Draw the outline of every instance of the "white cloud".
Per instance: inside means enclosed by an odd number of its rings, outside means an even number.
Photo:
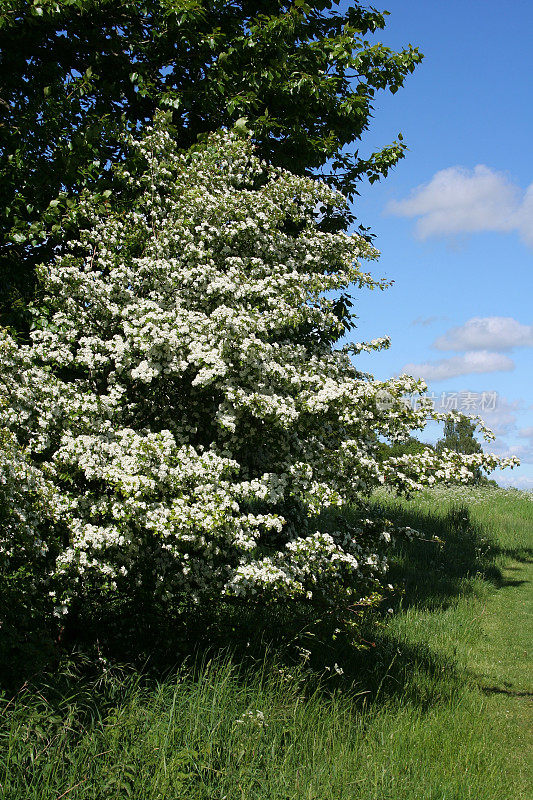
[[[516,430],[516,413],[522,409],[523,405],[523,401],[519,400],[513,401],[509,401],[502,396],[498,396],[495,405],[494,409],[486,408],[474,412],[480,416],[495,435],[500,436],[507,435]]]
[[[517,231],[528,245],[533,246],[533,183],[524,191],[509,180],[505,173],[496,171],[484,165],[478,165],[472,170],[462,167],[452,167],[438,171],[428,183],[420,185],[413,190],[410,196],[402,200],[388,202],[385,211],[396,216],[417,217],[416,234],[423,239],[433,236],[490,231],[508,232]]]
[[[410,323],[414,326],[417,325],[424,327],[426,327],[438,321],[446,319],[445,317],[439,316],[431,316],[427,317],[419,316]]]
[[[439,395],[434,393],[430,395],[433,399],[435,410],[439,412],[445,412],[453,409],[470,416],[480,416],[495,435],[502,436],[516,432],[516,416],[523,408],[524,404],[522,399],[511,401],[494,391],[488,391],[476,392],[468,390],[460,391],[442,391]]]
[[[519,230],[523,239],[528,245],[533,247],[533,184],[531,184],[526,191],[519,209],[516,216]]]
[[[452,328],[436,340],[433,345],[436,349],[457,351],[466,350],[508,350],[514,347],[523,346],[533,346],[533,325],[524,325],[511,317],[474,317],[461,326]]]
[[[528,427],[521,429],[518,431],[518,435],[523,438],[532,438],[533,440],[533,425],[532,427]]]
[[[488,426],[496,436],[496,439],[483,445],[485,451],[494,453],[502,457],[518,456],[522,464],[533,463],[533,427],[528,427],[517,431],[516,415],[524,410],[525,403],[523,399],[511,400],[498,395],[494,406],[478,412]],[[517,480],[514,474],[508,483],[512,484]],[[516,436],[527,441],[516,442]],[[509,437],[515,443],[509,444]],[[505,479],[506,473],[502,473]]]
[[[522,444],[517,444],[509,445],[505,440],[497,439],[496,440],[485,445],[484,450],[488,452],[492,452],[497,455],[504,458],[515,456],[517,456],[522,464],[529,463],[533,463],[533,445],[529,443],[524,445]]]
[[[412,363],[404,365],[402,372],[418,378],[422,378],[427,382],[444,380],[462,375],[500,371],[510,371],[514,369],[515,365],[512,359],[500,353],[484,351],[468,352],[460,356],[456,356],[446,359],[440,359],[435,361],[417,364]]]
[[[511,474],[498,474],[488,477],[494,477],[498,484],[503,487],[512,487],[528,491],[533,491],[533,476],[521,475],[515,475]]]

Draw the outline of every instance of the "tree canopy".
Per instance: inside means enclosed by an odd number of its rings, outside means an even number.
[[[109,163],[128,156],[122,135],[152,121],[156,109],[169,110],[179,147],[188,148],[198,136],[245,118],[262,157],[297,174],[307,174],[323,168],[331,173],[326,179],[350,198],[357,192],[357,183],[363,176],[373,181],[383,177],[405,152],[401,138],[364,158],[348,146],[359,140],[369,125],[375,93],[383,88],[395,92],[423,56],[412,46],[398,52],[364,38],[385,27],[385,14],[355,3],[344,9],[329,0],[107,0],[0,0],[0,175],[4,196],[0,217],[0,268],[3,323],[20,325],[34,290],[34,266],[47,260],[61,240],[56,217],[65,201],[84,187],[115,193]],[[347,207],[326,217],[330,229],[340,228],[352,219]]]
[[[444,436],[436,443],[436,449],[440,452],[448,449],[458,453],[462,453],[469,454],[482,452],[482,446],[475,437],[476,426],[474,421],[464,416],[462,416],[456,419],[452,418],[446,420],[444,424]]]
[[[350,357],[364,349],[380,350],[385,340],[336,348],[343,329],[328,294],[352,285],[371,289],[376,283],[360,263],[376,253],[361,236],[319,231],[316,220],[317,202],[345,207],[345,199],[322,182],[267,165],[254,152],[253,143],[234,132],[218,133],[185,153],[176,149],[174,138],[161,122],[132,145],[144,169],[133,176],[121,161],[115,167],[117,183],[139,190],[127,213],[97,207],[89,191],[76,198],[72,214],[82,213],[86,225],[42,271],[46,310],[36,319],[29,344],[21,345],[5,330],[1,335],[0,416],[9,457],[0,474],[0,506],[8,511],[0,536],[0,555],[8,575],[32,562],[45,593],[56,598],[59,614],[92,595],[155,597],[162,608],[184,597],[197,603],[244,597],[342,602],[376,590],[384,568],[381,549],[391,537],[390,526],[377,520],[358,521],[346,513],[324,519],[326,509],[344,510],[381,483],[406,492],[452,478],[467,482],[476,468],[491,469],[515,462],[482,453],[469,455],[429,449],[380,459],[378,437],[404,440],[410,432],[425,428],[427,415],[442,418],[423,401],[416,409],[402,400],[405,394],[425,392],[424,383],[406,375],[381,382],[359,372]],[[298,232],[286,228],[289,218]]]

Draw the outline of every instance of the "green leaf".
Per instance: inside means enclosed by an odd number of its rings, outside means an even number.
[[[248,121],[246,117],[241,117],[234,123],[234,130],[241,135],[248,137],[250,135],[251,131],[248,126]]]
[[[233,126],[234,118],[247,116],[259,152],[278,166],[290,165],[293,172],[311,174],[349,152],[345,164],[326,181],[353,198],[359,181],[371,175],[383,175],[404,153],[392,151],[388,164],[366,161],[357,154],[356,144],[371,121],[370,99],[380,90],[396,91],[423,57],[411,46],[397,52],[371,41],[373,32],[384,27],[385,15],[357,4],[342,4],[330,13],[331,0],[296,0],[296,5],[273,2],[205,4],[199,0],[118,0],[108,4],[111,15],[95,12],[106,5],[92,0],[8,0],[1,5],[17,10],[0,16],[0,29],[7,31],[2,42],[2,60],[11,67],[2,75],[3,95],[10,98],[10,135],[0,127],[4,159],[0,182],[7,201],[0,211],[0,236],[7,236],[13,225],[12,213],[5,210],[19,194],[21,205],[35,205],[30,217],[36,218],[65,184],[74,195],[86,184],[96,193],[111,185],[106,166],[113,154],[129,160],[128,147],[120,138],[121,130],[135,131],[152,117],[154,109],[168,107],[173,112],[184,110],[176,134],[184,147],[206,131]],[[21,308],[34,293],[34,260],[30,249],[8,268]],[[97,77],[100,88],[97,103],[86,102],[88,90]],[[331,224],[348,226],[353,217],[347,208]],[[345,76],[353,69],[359,74],[356,88]],[[92,161],[100,161],[99,174],[88,172]],[[47,47],[36,47],[36,41],[46,41]],[[19,57],[21,53],[32,53],[32,59]],[[81,74],[72,75],[76,63]],[[88,67],[87,53],[93,54]]]

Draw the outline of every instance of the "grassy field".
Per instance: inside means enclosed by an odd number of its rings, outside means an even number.
[[[408,502],[393,500],[384,493],[373,499],[385,514],[422,532],[423,538],[398,547],[391,562],[391,582],[403,588],[389,598],[380,612],[353,626],[350,619],[291,622],[274,613],[260,628],[287,630],[266,649],[257,619],[235,630],[234,652],[182,666],[162,681],[103,665],[97,677],[82,678],[79,667],[3,700],[0,735],[0,797],[12,800],[99,800],[131,798],[138,800],[241,800],[525,800],[533,795],[533,778],[528,753],[532,753],[530,648],[533,517],[533,497],[510,490],[434,490]]]

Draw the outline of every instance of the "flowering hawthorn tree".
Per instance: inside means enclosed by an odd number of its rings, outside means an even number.
[[[116,166],[125,189],[138,197],[126,214],[96,207],[92,197],[82,195],[72,213],[86,224],[56,259],[41,270],[49,314],[37,318],[30,345],[20,346],[3,333],[3,392],[9,403],[0,409],[15,466],[3,462],[5,491],[10,485],[17,509],[7,537],[22,537],[45,560],[64,609],[88,582],[118,593],[131,590],[149,570],[156,596],[162,601],[184,594],[195,601],[234,596],[344,598],[374,589],[384,568],[379,541],[389,541],[391,532],[371,520],[352,528],[345,519],[325,530],[319,515],[328,506],[345,506],[384,482],[398,491],[409,491],[452,477],[467,481],[477,467],[491,468],[506,463],[491,455],[427,452],[379,461],[379,435],[395,441],[424,426],[430,409],[422,401],[418,410],[401,400],[406,393],[424,394],[425,384],[406,375],[381,383],[358,371],[350,357],[361,350],[386,347],[388,339],[334,349],[350,319],[329,296],[352,285],[373,288],[381,286],[361,269],[360,260],[378,255],[361,237],[319,232],[315,216],[320,205],[344,207],[345,199],[322,183],[267,166],[255,156],[249,140],[236,132],[218,133],[185,154],[178,152],[162,121],[133,144],[146,167],[139,178]],[[33,486],[31,506],[23,485]]]

